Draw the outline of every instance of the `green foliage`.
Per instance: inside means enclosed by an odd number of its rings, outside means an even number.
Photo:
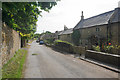
[[[111,51],[113,50],[111,49],[118,50],[120,49],[120,46],[116,45],[117,46],[109,45],[103,45],[102,48],[102,52],[111,53],[115,53]],[[100,51],[100,46],[94,46],[93,44],[92,48],[93,50],[98,51],[100,52],[101,50]]]
[[[74,30],[72,34],[72,40],[75,45],[79,46],[80,35],[80,31],[78,30]]]
[[[113,46],[109,45],[108,46],[104,46],[105,53],[106,52],[111,52],[111,49],[114,48]]]
[[[5,79],[3,78],[21,78],[22,76],[23,65],[25,62],[25,61],[27,54],[27,50],[19,49],[21,50],[18,50],[14,56],[9,60],[7,64],[3,65],[2,74],[2,76],[3,80]]]
[[[25,3],[21,2],[3,2],[2,5],[2,21],[4,22],[10,27],[17,31],[20,31],[23,35],[26,34],[30,34],[34,35],[33,34],[36,30],[36,24],[38,16],[41,16],[41,11],[42,13],[41,9],[42,10],[49,12],[50,9],[58,3],[54,2],[37,2],[39,3],[35,2],[23,2]]]
[[[74,45],[66,41],[59,40],[55,40],[54,43],[56,45],[58,45],[58,43],[64,43],[72,46]]]
[[[34,34],[34,38],[38,38],[37,39],[42,35],[38,33],[36,34]]]
[[[93,50],[100,52],[100,47],[98,46],[94,46],[93,44],[92,48],[93,46]]]
[[[51,32],[50,31],[46,31],[45,34],[51,34]]]

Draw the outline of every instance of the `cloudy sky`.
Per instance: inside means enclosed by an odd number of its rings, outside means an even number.
[[[81,17],[81,13],[83,10],[84,16],[84,18],[88,18],[102,13],[113,10],[118,7],[118,4],[119,0],[62,0],[58,2],[57,5],[52,8],[49,13],[47,12],[42,12],[42,17],[40,17],[38,18],[37,27],[37,32],[35,33],[42,33],[44,29],[44,33],[46,31],[56,32],[54,31],[59,31],[64,29],[64,25],[65,25],[69,28],[74,28],[75,25],[80,21]]]

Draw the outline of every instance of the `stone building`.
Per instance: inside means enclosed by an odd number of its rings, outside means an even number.
[[[54,37],[53,33],[44,33],[46,34],[42,34],[40,37],[40,40],[46,40]]]
[[[53,34],[55,34],[55,40],[58,40],[59,36],[58,35],[63,31],[57,31]]]
[[[66,26],[64,26],[64,30],[62,31],[58,34],[58,38],[59,40],[66,41],[72,43],[72,38],[73,28],[68,29]]]
[[[73,30],[79,30],[81,35],[80,38],[80,45],[83,46],[99,45],[108,44],[109,42],[113,45],[120,45],[120,31],[119,33],[120,27],[120,8],[115,8],[114,10],[100,14],[86,19],[84,19],[83,12],[82,13],[81,19],[78,23],[74,28]]]

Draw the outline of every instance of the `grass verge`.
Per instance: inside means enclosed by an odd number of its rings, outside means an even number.
[[[2,80],[6,79],[7,78],[21,78],[22,74],[23,66],[25,62],[27,54],[27,50],[21,49],[19,49],[15,54],[8,62],[7,64],[3,65],[2,72],[2,77],[3,79]]]

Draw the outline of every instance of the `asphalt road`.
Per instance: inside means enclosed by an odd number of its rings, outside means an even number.
[[[50,48],[43,45],[40,45],[34,41],[33,40],[33,44],[32,42],[30,49],[29,47],[29,53],[27,58],[26,67],[24,75],[24,78],[118,78],[118,73],[114,72],[104,68],[88,62],[75,58],[74,57],[70,55],[66,55],[62,53],[55,51]],[[32,55],[32,54],[36,54],[37,55]]]

